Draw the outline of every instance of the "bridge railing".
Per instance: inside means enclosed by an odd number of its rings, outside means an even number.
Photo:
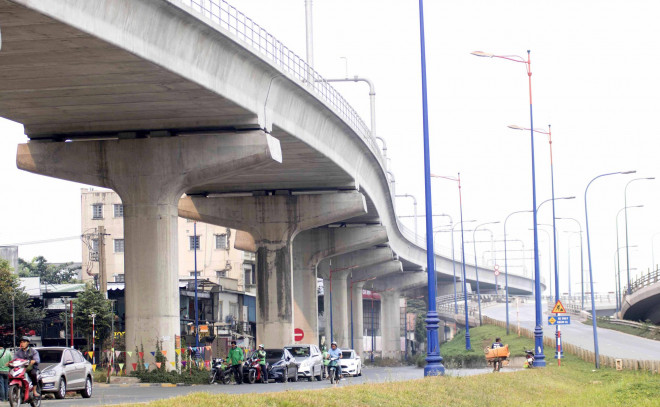
[[[370,130],[355,110],[335,88],[331,86],[328,82],[305,61],[276,38],[251,19],[224,0],[180,0],[180,2],[231,33],[239,40],[245,43],[259,54],[269,60],[282,71],[287,73],[301,82],[340,115],[365,142],[373,152],[384,169],[386,164],[376,140],[372,135]]]
[[[631,292],[634,292],[640,289],[653,284],[657,283],[660,279],[660,269],[656,269],[655,271],[651,271],[645,275],[643,275],[639,278],[630,284]],[[627,290],[624,291],[627,292]]]

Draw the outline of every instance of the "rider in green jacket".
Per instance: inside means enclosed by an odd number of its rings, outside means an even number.
[[[268,382],[268,373],[266,361],[266,352],[263,344],[260,344],[257,353],[259,357],[259,362],[261,370],[261,375],[263,383],[267,384]]]
[[[242,384],[243,380],[243,364],[244,354],[242,349],[236,346],[236,341],[232,339],[231,344],[231,348],[228,354],[229,363],[231,366],[237,384]]]

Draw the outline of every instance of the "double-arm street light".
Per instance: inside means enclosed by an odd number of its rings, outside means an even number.
[[[644,177],[640,178],[636,178],[629,181],[624,188],[624,208],[627,207],[627,189],[630,184],[635,181],[644,180],[654,180],[656,177]],[[631,295],[630,267],[629,262],[629,252],[630,251],[626,250],[626,258],[627,280],[627,293]],[[629,244],[628,239],[628,227],[627,210],[624,210],[626,243],[626,248]]]
[[[475,227],[473,231],[473,236],[474,258],[474,264],[476,276],[477,289],[477,293],[479,313],[479,324],[481,327],[482,323],[481,299],[480,296],[480,285],[477,258],[476,237],[476,233],[479,228],[486,225],[497,224],[501,223],[498,221],[493,222],[489,222],[483,223]]]
[[[585,205],[585,225],[587,237],[587,251],[588,255],[589,271],[591,295],[592,317],[592,321],[594,342],[595,366],[597,369],[600,367],[597,328],[595,302],[594,295],[592,261],[591,257],[589,228],[588,215],[588,206],[587,195],[589,187],[593,182],[599,178],[612,175],[620,175],[632,174],[637,171],[633,170],[631,171],[615,172],[602,174],[595,177],[588,183],[585,189],[584,199]]]
[[[436,306],[436,288],[435,257],[434,253],[432,216],[427,216],[432,214],[432,196],[430,170],[429,121],[428,116],[427,88],[426,69],[425,38],[423,4],[423,0],[419,0],[420,44],[422,91],[423,138],[424,150],[425,209],[426,217],[426,239],[427,271],[428,305],[428,310],[426,319],[427,333],[427,355],[426,360],[427,364],[424,369],[424,376],[431,376],[444,375],[445,370],[440,353],[438,332],[439,322]]]
[[[535,313],[536,313],[534,334],[535,340],[535,359],[533,365],[537,367],[544,367],[546,364],[543,349],[542,305],[541,301],[539,263],[536,200],[535,166],[534,145],[534,131],[530,129],[531,140],[531,161],[532,195],[533,225],[534,235],[534,255],[535,277]],[[525,64],[526,72],[528,77],[529,93],[530,128],[534,130],[533,119],[532,88],[531,75],[532,77],[530,52],[528,49],[526,60],[522,57],[515,55],[497,55],[480,51],[472,52],[472,55],[491,58],[498,58]]]
[[[528,210],[524,210],[520,211],[516,211],[511,213],[505,218],[504,225],[504,250],[505,262],[504,266],[505,278],[505,293],[506,301],[505,299],[506,309],[506,330],[508,336],[509,334],[509,312],[508,291],[509,293],[508,286],[508,269],[507,246],[507,236],[506,225],[508,220],[512,215],[522,213],[528,213],[533,212]]]

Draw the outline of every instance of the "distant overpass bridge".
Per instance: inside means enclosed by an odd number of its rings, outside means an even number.
[[[178,297],[162,294],[177,292],[177,216],[244,230],[241,246],[257,251],[257,340],[273,347],[293,342],[293,327],[303,328],[310,343],[317,340],[316,274],[333,283],[334,296],[347,299],[362,287],[383,292],[383,310],[392,310],[401,295],[426,285],[425,239],[409,236],[395,216],[393,190],[381,149],[365,124],[338,92],[291,50],[224,1],[192,0],[0,0],[0,29],[3,37],[0,55],[0,115],[23,124],[30,141],[18,147],[17,164],[20,169],[57,178],[110,188],[120,194],[124,208],[127,349],[161,340],[163,349],[173,352],[175,334],[179,329]],[[451,258],[435,256],[441,293],[448,294],[454,278]],[[392,318],[382,335],[385,354],[398,348],[398,318]],[[347,301],[335,301],[334,306],[339,341],[346,341]],[[509,275],[511,293],[531,294],[534,281],[521,276]],[[495,276],[492,270],[478,269],[482,290],[495,285]],[[467,265],[466,279],[474,287],[477,270]]]
[[[656,269],[655,271],[643,276],[631,283],[631,294],[624,295],[620,314],[622,319],[644,322],[648,320],[657,325],[660,325],[660,270]]]

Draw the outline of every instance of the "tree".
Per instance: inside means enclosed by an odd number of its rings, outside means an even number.
[[[104,297],[104,295],[90,284],[87,284],[85,290],[78,294],[77,298],[73,300],[74,306],[74,323],[80,333],[89,338],[89,342],[91,345],[92,335],[92,314],[96,315],[94,319],[96,343],[101,344],[104,340],[110,336],[111,323],[113,315],[112,316],[111,302]]]
[[[81,267],[73,265],[72,262],[57,264],[48,264],[46,259],[42,256],[36,256],[29,263],[19,257],[19,269],[18,273],[20,277],[40,277],[42,282],[46,284],[56,284],[75,283],[80,281],[76,278]]]
[[[15,320],[17,337],[27,333],[32,330],[39,330],[45,314],[42,309],[33,307],[32,300],[20,285],[18,277],[14,275],[8,261],[0,258],[0,340],[5,344],[9,344],[13,342],[11,336],[13,331],[12,324],[12,317],[15,313]]]

